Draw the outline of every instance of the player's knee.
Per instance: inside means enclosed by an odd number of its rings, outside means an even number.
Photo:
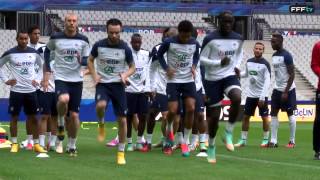
[[[234,96],[231,100],[231,104],[233,105],[235,105],[239,106],[241,102],[241,96],[239,95]]]
[[[126,117],[124,116],[119,116],[118,119],[118,123],[120,127],[126,127],[127,126]]]
[[[96,106],[97,110],[99,110],[103,109],[103,111],[106,107],[106,101],[99,101]]]
[[[58,101],[61,103],[65,104],[69,103],[69,95],[67,94],[63,94],[59,96]]]
[[[187,114],[194,113],[195,109],[195,106],[194,105],[190,105],[186,108],[186,112]]]
[[[79,114],[76,112],[71,112],[70,116],[72,120],[78,120],[79,118]]]

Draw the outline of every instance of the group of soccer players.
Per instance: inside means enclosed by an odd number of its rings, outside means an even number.
[[[11,74],[7,74],[0,68],[0,77],[7,85],[11,86],[8,111],[11,115],[10,131],[12,143],[11,152],[18,152],[17,129],[18,116],[22,107],[27,117],[27,133],[29,138],[33,136],[34,143],[33,147],[36,152],[45,152],[45,131],[51,132],[47,150],[56,150],[59,154],[63,152],[62,143],[66,129],[68,138],[67,151],[71,156],[77,156],[77,149],[76,144],[79,125],[79,114],[83,83],[83,77],[86,73],[91,75],[96,87],[96,113],[99,124],[98,140],[103,142],[105,135],[105,115],[107,104],[111,101],[116,115],[119,129],[117,138],[108,144],[118,146],[117,163],[121,165],[126,164],[125,155],[125,144],[127,139],[127,151],[133,151],[132,138],[132,126],[136,129],[138,134],[136,149],[146,152],[151,150],[152,136],[157,114],[161,111],[162,119],[161,131],[163,136],[161,145],[164,153],[168,155],[172,154],[175,149],[180,148],[183,156],[188,157],[191,150],[195,150],[199,140],[200,152],[206,155],[209,163],[216,163],[216,148],[215,141],[221,109],[221,103],[225,96],[229,97],[231,103],[223,140],[228,151],[234,151],[234,146],[239,147],[246,145],[250,116],[253,116],[257,106],[262,117],[264,134],[261,147],[277,147],[277,132],[279,124],[277,116],[280,109],[288,113],[290,128],[290,140],[287,147],[291,148],[295,146],[295,129],[296,125],[293,113],[296,107],[296,100],[294,80],[294,65],[290,53],[283,48],[283,37],[279,34],[273,34],[271,42],[272,47],[275,51],[272,58],[276,84],[273,91],[271,101],[271,138],[269,142],[268,105],[268,90],[270,86],[271,69],[268,61],[263,58],[264,43],[256,43],[254,47],[254,57],[247,61],[245,70],[241,71],[240,67],[243,57],[243,40],[240,35],[232,31],[234,18],[231,12],[227,11],[219,15],[219,29],[206,36],[201,47],[196,38],[197,34],[191,22],[187,20],[181,21],[176,28],[168,28],[164,31],[162,41],[149,52],[140,48],[144,38],[138,34],[133,34],[131,41],[131,47],[119,37],[123,27],[121,21],[117,19],[109,19],[106,25],[107,37],[95,43],[90,47],[88,39],[77,31],[77,16],[69,13],[65,18],[65,28],[63,32],[58,32],[51,36],[47,44],[38,44],[40,32],[39,28],[33,27],[27,32],[21,31],[17,33],[17,38],[18,45],[4,53],[0,60],[0,67],[7,66]],[[234,126],[240,111],[241,96],[240,77],[248,78],[249,84],[240,141],[234,145],[232,140]],[[38,125],[37,117],[38,109],[41,114],[41,120]],[[206,106],[206,122],[204,116],[204,106]],[[144,130],[147,129],[146,141],[144,137]],[[174,142],[175,134],[178,138],[178,143]],[[192,139],[190,144],[189,136],[192,132]],[[28,33],[31,41],[28,46]]]

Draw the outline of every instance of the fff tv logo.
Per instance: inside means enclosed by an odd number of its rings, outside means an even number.
[[[301,14],[310,14],[314,12],[314,7],[311,5],[292,5],[288,7],[290,8],[289,9],[290,13]]]

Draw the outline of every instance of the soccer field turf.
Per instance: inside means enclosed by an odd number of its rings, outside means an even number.
[[[274,149],[264,149],[259,147],[262,137],[261,123],[252,123],[248,139],[248,144],[245,148],[236,149],[235,152],[228,152],[225,148],[221,140],[224,123],[220,123],[220,127],[216,141],[217,145],[217,165],[208,164],[206,158],[199,158],[195,156],[197,152],[193,152],[189,158],[182,157],[180,150],[175,151],[173,155],[169,156],[164,155],[159,148],[155,149],[148,153],[134,152],[126,152],[127,165],[123,166],[116,165],[116,154],[117,148],[108,148],[103,144],[96,142],[96,126],[91,125],[89,130],[80,129],[77,145],[79,151],[78,158],[70,157],[66,154],[57,154],[53,152],[49,152],[50,158],[45,159],[35,158],[36,154],[33,152],[21,150],[16,154],[9,153],[9,149],[0,149],[0,179],[52,179],[56,180],[61,179],[140,179],[196,179],[200,180],[205,179],[319,179],[320,161],[313,160],[312,141],[312,123],[297,123],[296,141],[297,145],[294,149],[288,149],[283,146],[288,142],[289,130],[288,123],[281,123],[278,135],[280,148]],[[107,123],[107,140],[112,139],[116,135],[116,130],[112,130],[116,123]],[[25,139],[25,131],[24,124],[19,123],[19,142]],[[240,136],[240,123],[237,123],[234,135],[234,144]],[[159,123],[157,123],[155,136],[152,141],[155,143],[159,141],[160,134]]]

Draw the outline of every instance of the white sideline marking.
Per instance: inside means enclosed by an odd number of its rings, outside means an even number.
[[[216,156],[221,157],[229,159],[234,159],[246,161],[258,162],[259,163],[272,164],[288,166],[295,167],[304,168],[308,168],[308,169],[310,168],[319,170],[320,168],[319,166],[308,165],[302,164],[294,164],[283,162],[271,161],[258,159],[252,158],[239,157],[227,155],[218,155]],[[310,161],[314,161],[311,159],[310,157]]]

